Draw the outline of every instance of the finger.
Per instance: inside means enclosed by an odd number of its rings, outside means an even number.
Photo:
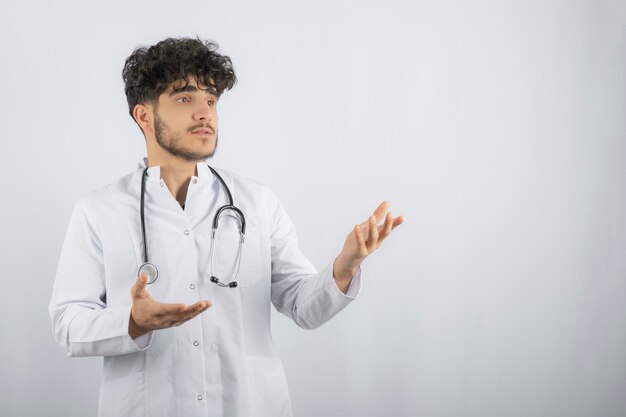
[[[378,206],[374,212],[373,216],[374,216],[376,220],[377,225],[384,216],[389,206],[389,201],[385,200]],[[362,227],[368,227],[370,223],[371,220],[371,216],[366,220],[359,225]]]
[[[190,320],[194,318],[198,315],[205,311],[212,306],[212,302],[207,300],[208,301],[201,301],[196,303],[192,306],[187,307],[183,313],[178,313],[175,315],[170,315],[162,319],[162,321],[166,322],[169,327],[179,326],[185,322]]]
[[[187,320],[194,317],[199,314],[200,314],[205,311],[212,306],[212,302],[208,300],[204,301],[200,301],[196,303],[188,308],[188,314],[185,315],[186,319]]]
[[[197,311],[199,312],[196,312],[183,318],[183,322],[189,321],[191,320],[200,314],[201,314],[202,311]]]
[[[212,305],[209,303],[205,303],[200,306],[192,312],[192,313],[185,317],[184,321],[188,321],[194,318],[202,313],[208,309]]]
[[[187,307],[183,310],[173,313],[174,320],[183,320],[185,321],[189,319],[193,316],[201,313],[207,309],[212,306],[212,302],[207,300],[208,301],[199,301],[192,305]]]
[[[201,300],[190,306],[190,308],[197,309],[206,309],[210,308],[213,304],[212,301],[208,300]]]
[[[142,272],[138,277],[135,284],[133,286],[131,290],[131,294],[133,298],[138,298],[142,296],[147,284],[148,278],[146,273]]]
[[[160,317],[165,321],[170,320],[175,320],[181,315],[185,314],[188,307],[184,304],[180,303],[175,304],[169,303],[156,303],[156,310],[154,313],[155,316]]]
[[[405,219],[405,217],[404,216],[400,216],[396,218],[395,218],[393,222],[392,230],[403,223],[404,223]]]
[[[355,233],[358,249],[357,247],[358,253],[358,255],[362,257],[367,255],[367,249],[364,237],[360,227],[360,225],[356,225],[355,228]]]
[[[377,225],[376,227],[377,221],[375,217],[376,216],[371,216],[370,221],[369,235],[367,240],[367,244],[368,250],[370,252],[374,249],[376,244],[378,240],[378,234],[379,236]]]
[[[383,225],[380,230],[379,241],[381,241],[389,235],[392,229],[393,225],[393,216],[391,212],[388,212],[385,218],[385,221]]]
[[[389,201],[385,200],[375,209],[374,214],[376,220],[376,224],[378,224],[383,218],[388,209],[390,204]]]

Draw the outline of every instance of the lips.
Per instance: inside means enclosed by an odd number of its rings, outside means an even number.
[[[213,132],[213,130],[208,128],[199,128],[191,131],[191,133],[196,134],[202,134],[206,135],[214,133]]]

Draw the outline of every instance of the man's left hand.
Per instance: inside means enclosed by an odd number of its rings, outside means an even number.
[[[384,240],[391,232],[391,231],[404,222],[404,216],[399,216],[394,218],[391,212],[387,212],[390,204],[386,199],[378,207],[370,218],[364,222],[356,225],[345,241],[342,251],[336,259],[333,268],[333,275],[338,282],[349,282],[363,260],[374,251],[379,248]],[[379,226],[378,223],[384,218],[384,224]]]

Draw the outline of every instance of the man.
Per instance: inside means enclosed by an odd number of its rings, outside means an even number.
[[[256,416],[271,417],[291,415],[291,406],[282,363],[273,346],[270,331],[270,302],[302,328],[314,329],[332,318],[358,295],[360,284],[360,265],[404,219],[387,213],[389,202],[383,202],[366,222],[356,226],[348,236],[339,255],[319,273],[299,250],[294,226],[275,194],[263,185],[221,169],[210,168],[205,161],[214,155],[218,139],[217,103],[221,94],[235,85],[236,78],[230,59],[218,53],[216,44],[195,39],[166,39],[149,48],[137,48],[126,61],[123,73],[130,114],[141,129],[146,140],[147,156],[135,172],[79,200],[74,209],[62,250],[49,309],[56,339],[69,356],[105,356],[99,406],[99,416]]]

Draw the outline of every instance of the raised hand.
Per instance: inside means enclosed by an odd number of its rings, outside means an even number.
[[[129,335],[134,339],[147,333],[153,330],[168,328],[178,326],[202,313],[212,306],[212,302],[208,300],[199,301],[190,306],[183,304],[172,304],[162,303],[155,301],[146,289],[148,279],[146,274],[142,272],[131,289],[131,293],[133,302],[129,324]]]
[[[404,215],[394,218],[391,212],[386,212],[390,204],[386,199],[378,207],[370,218],[362,223],[355,226],[346,239],[342,250],[335,262],[333,270],[335,278],[339,280],[349,280],[356,272],[359,266],[364,259],[381,246],[384,240],[391,232],[394,229],[405,221]],[[378,223],[384,218],[384,224],[379,226]]]

